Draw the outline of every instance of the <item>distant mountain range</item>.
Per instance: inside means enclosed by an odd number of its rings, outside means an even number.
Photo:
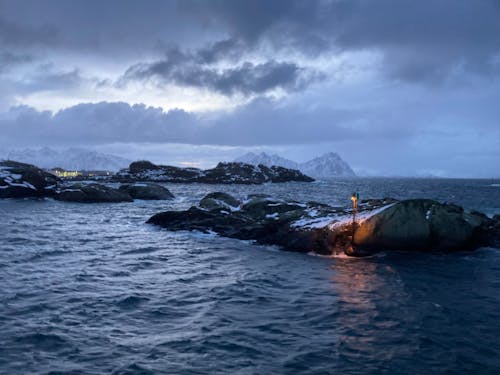
[[[297,169],[309,176],[317,178],[342,177],[352,177],[356,175],[349,165],[336,153],[330,152],[303,163],[298,163],[282,157],[278,155],[270,155],[263,152],[259,154],[257,154],[250,152],[234,160],[236,161],[256,165],[262,164],[268,166],[275,165],[293,169]]]
[[[62,150],[57,150],[46,147],[42,148],[36,149],[29,148],[25,149],[13,150],[0,154],[0,159],[8,159],[36,165],[36,166],[47,169],[58,167],[68,170],[94,170],[117,171],[128,166],[132,161],[116,156],[79,148],[70,148]]]

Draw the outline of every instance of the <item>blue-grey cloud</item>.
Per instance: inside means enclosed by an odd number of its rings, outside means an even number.
[[[221,112],[214,116],[197,115],[181,110],[172,110],[165,112],[159,108],[108,102],[81,104],[56,112],[38,111],[30,107],[22,106],[13,108],[0,117],[0,130],[5,141],[11,144],[27,145],[36,144],[103,144],[117,142],[159,142],[240,146],[278,145],[295,144],[312,144],[320,142],[337,142],[353,140],[362,140],[374,142],[381,139],[399,140],[412,138],[416,129],[410,126],[393,126],[383,124],[389,119],[372,110],[346,110],[323,107],[311,112],[292,103],[282,103],[269,99],[257,99],[230,112]]]
[[[241,94],[245,95],[262,94],[275,89],[284,89],[290,91],[300,90],[320,77],[322,73],[303,68],[292,62],[279,62],[272,59],[265,62],[256,64],[243,60],[247,44],[245,42],[230,38],[212,43],[194,50],[183,50],[176,45],[166,46],[165,58],[152,62],[137,63],[129,67],[116,84],[125,85],[131,81],[152,81],[160,86],[172,84],[207,89],[226,95]],[[221,69],[216,64],[222,62],[232,66]]]
[[[313,113],[292,103],[281,103],[266,99],[258,99],[234,111],[206,117],[179,110],[164,111],[158,108],[122,103],[110,103],[82,104],[54,113],[36,110],[27,106],[16,107],[0,115],[1,148],[44,146],[82,146],[110,150],[136,149],[135,157],[149,157],[153,149],[156,160],[161,160],[162,155],[178,154],[177,160],[208,162],[194,157],[196,146],[210,147],[210,161],[215,162],[227,153],[222,146],[231,146],[231,152],[257,147],[271,151],[277,148],[284,150],[293,158],[294,149],[306,150],[310,156],[330,150],[339,151],[359,169],[375,173],[408,175],[429,171],[438,171],[449,176],[495,176],[500,155],[497,145],[500,140],[500,129],[495,119],[498,110],[478,118],[471,117],[470,110],[460,109],[447,125],[438,114],[421,113],[418,108],[400,108],[385,116],[375,110],[337,110],[327,107],[317,108]],[[478,120],[485,126],[468,125]],[[161,147],[168,147],[169,151],[162,154]],[[464,117],[464,124],[458,123]]]
[[[293,63],[272,61],[259,64],[247,62],[237,67],[220,70],[216,68],[197,65],[186,59],[180,61],[177,57],[170,57],[165,60],[148,63],[142,63],[134,65],[128,69],[120,80],[121,84],[131,81],[139,80],[144,81],[153,81],[159,84],[173,84],[208,89],[225,95],[242,94],[246,95],[257,94],[262,94],[275,89],[284,89],[290,91],[294,91],[304,87],[318,78],[319,73],[309,71]]]
[[[221,0],[214,2],[187,1],[185,8],[217,23],[226,25],[234,37],[238,37],[251,42],[268,41],[276,48],[284,47],[308,54],[316,47],[316,52],[369,50],[381,53],[384,58],[383,70],[391,77],[414,82],[434,82],[437,78],[442,79],[458,67],[477,74],[490,75],[498,73],[498,62],[494,58],[500,54],[500,8],[498,0],[470,1],[440,0],[429,2],[417,2],[409,0],[394,1],[390,0],[372,1],[355,0],[349,1],[273,1],[271,6],[267,1],[237,2]]]
[[[0,73],[7,70],[12,67],[17,66],[33,61],[34,57],[28,54],[19,53],[15,53],[8,51],[2,51],[0,54]]]
[[[209,86],[219,79],[199,65],[230,58],[242,65],[245,61],[245,52],[259,53],[262,45],[275,51],[290,51],[309,59],[325,53],[366,50],[377,52],[383,57],[381,71],[389,77],[415,83],[434,83],[444,80],[456,71],[485,76],[496,76],[499,70],[500,40],[500,6],[498,0],[469,1],[441,0],[426,2],[381,0],[376,2],[359,0],[346,1],[338,0],[314,1],[297,0],[209,1],[149,1],[146,5],[136,1],[75,1],[47,0],[42,3],[35,0],[14,1],[4,0],[0,2],[0,45],[26,49],[25,53],[41,45],[52,46],[54,52],[79,51],[108,57],[125,56],[131,59],[139,53],[143,55],[163,45],[176,45],[184,51],[188,47],[198,51],[192,58]],[[137,63],[154,71],[163,61],[153,62],[143,59]],[[186,81],[183,72],[178,72],[179,80]]]
[[[13,21],[3,18],[0,14],[0,46],[11,48],[28,47],[43,45],[48,45],[56,43],[58,40],[59,35],[55,27],[48,25],[41,25],[36,27],[21,25]],[[0,2],[0,12],[1,10],[1,4]]]

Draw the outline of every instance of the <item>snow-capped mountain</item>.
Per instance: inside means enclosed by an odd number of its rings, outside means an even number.
[[[117,171],[128,166],[131,162],[124,158],[116,156],[79,148],[72,148],[61,150],[57,150],[46,147],[38,149],[25,149],[11,150],[0,155],[0,158],[13,160],[33,164],[42,168],[52,168],[59,167],[68,170],[94,170]]]
[[[281,157],[278,155],[269,155],[263,152],[259,154],[257,154],[250,152],[234,160],[237,161],[255,165],[262,164],[268,166],[275,165],[293,169],[297,169],[309,176],[317,178],[342,177],[352,177],[356,175],[349,165],[337,154],[333,152],[328,153],[303,163],[297,163],[291,160]]]
[[[269,167],[273,166],[280,166],[291,169],[299,169],[299,164],[295,162],[275,154],[269,155],[263,152],[257,154],[250,152],[234,160],[236,162],[240,162],[255,165],[261,164]]]
[[[336,153],[330,152],[318,157],[304,163],[300,164],[300,170],[305,174],[317,178],[340,177],[351,177],[356,175],[348,164]]]

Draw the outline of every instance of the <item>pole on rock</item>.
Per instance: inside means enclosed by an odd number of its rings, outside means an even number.
[[[359,194],[356,192],[351,196],[352,206],[353,219],[352,222],[352,239],[354,242],[354,236],[356,227],[356,223],[357,203],[359,198]]]

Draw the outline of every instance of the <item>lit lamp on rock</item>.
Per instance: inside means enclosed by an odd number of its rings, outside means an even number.
[[[359,196],[360,195],[356,192],[352,194],[351,199],[352,203],[353,221],[353,237],[354,235],[355,228],[356,222],[356,216],[358,204]]]

